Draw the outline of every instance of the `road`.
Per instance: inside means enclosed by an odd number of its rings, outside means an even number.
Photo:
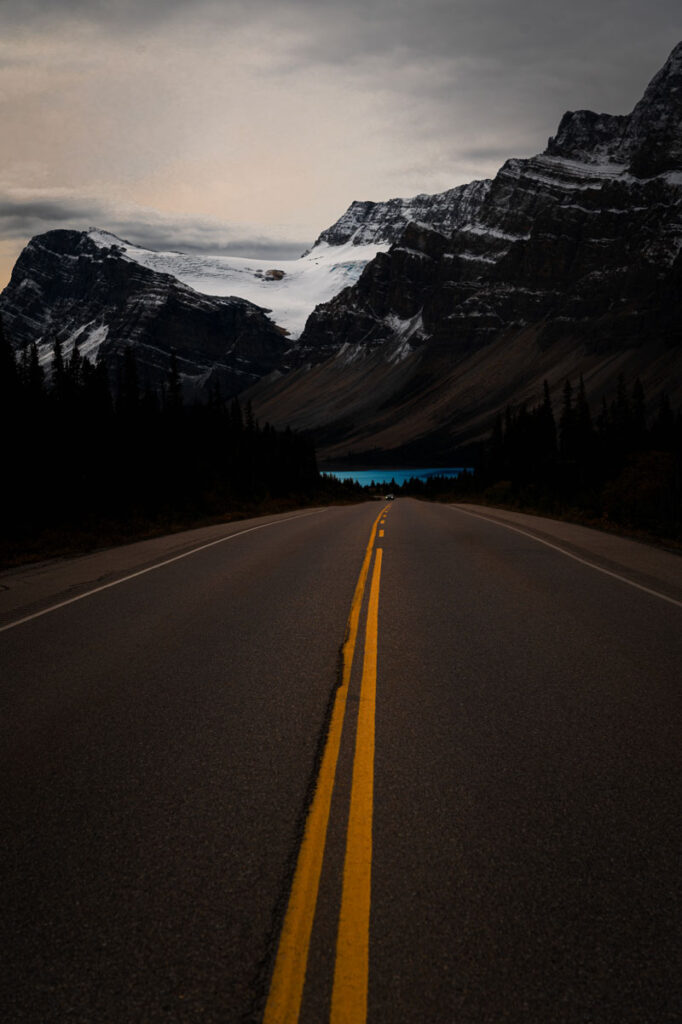
[[[6,1024],[209,1022],[372,1024],[679,1024],[682,1020],[682,562],[673,554],[567,524],[468,506],[399,501],[309,510],[216,527],[0,575],[0,776],[3,957],[0,1018]]]

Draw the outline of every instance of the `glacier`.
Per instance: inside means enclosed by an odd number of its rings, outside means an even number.
[[[278,327],[283,328],[292,341],[299,337],[312,310],[318,305],[330,300],[345,288],[356,283],[365,267],[378,253],[387,251],[390,245],[389,239],[357,245],[354,235],[341,245],[332,245],[325,241],[318,242],[310,251],[298,259],[269,261],[236,256],[209,256],[170,251],[154,251],[132,244],[108,232],[92,228],[86,233],[94,243],[103,249],[117,248],[123,257],[156,272],[169,275],[201,294],[219,297],[235,297],[247,300],[267,311]]]

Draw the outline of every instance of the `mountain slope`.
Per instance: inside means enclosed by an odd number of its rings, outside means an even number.
[[[641,374],[652,396],[665,385],[675,401],[682,401],[681,327],[682,317],[682,44],[678,45],[630,115],[613,116],[581,111],[566,114],[544,153],[527,160],[509,159],[473,208],[471,219],[445,234],[411,223],[388,252],[376,255],[357,282],[311,314],[299,343],[299,370],[278,382],[260,384],[252,394],[258,411],[268,418],[322,431],[324,456],[370,458],[374,449],[407,458],[417,450],[445,459],[454,446],[471,444],[487,429],[492,413],[507,403],[538,394],[545,376],[557,392],[567,374],[585,373],[589,392],[596,397],[613,386],[618,369]]]
[[[0,299],[0,314],[16,346],[37,342],[44,362],[49,363],[54,335],[60,336],[66,356],[77,339],[84,354],[104,356],[114,380],[126,345],[131,344],[151,384],[165,380],[173,348],[188,392],[202,393],[217,379],[224,394],[246,393],[263,419],[315,431],[323,458],[448,460],[453,449],[474,443],[487,431],[492,415],[508,402],[537,397],[544,377],[558,393],[566,376],[583,373],[590,398],[612,392],[618,371],[641,375],[651,400],[665,387],[673,403],[682,406],[682,47],[679,43],[629,115],[612,115],[580,110],[566,113],[542,155],[506,161],[493,181],[472,182],[437,195],[352,204],[301,259],[281,262],[151,252],[103,232],[51,231],[30,241]]]
[[[0,297],[0,313],[17,348],[37,342],[42,363],[49,366],[55,337],[59,337],[67,357],[77,339],[83,355],[105,358],[114,380],[126,345],[132,345],[144,376],[154,385],[165,379],[174,348],[187,394],[205,393],[211,382],[219,382],[224,395],[236,394],[273,370],[284,371],[296,360],[296,342],[312,309],[357,281],[367,264],[396,240],[413,214],[448,228],[465,220],[490,183],[476,182],[439,195],[391,200],[385,203],[353,204],[338,222],[321,235],[312,250],[297,260],[269,262],[238,257],[212,257],[146,250],[105,231],[52,231],[33,238],[18,260],[9,284]]]
[[[36,341],[42,363],[49,367],[55,336],[60,338],[66,356],[77,342],[84,357],[104,359],[114,382],[127,345],[134,350],[142,378],[154,386],[166,381],[173,350],[188,391],[205,391],[211,383],[219,383],[224,395],[236,394],[281,363],[287,344],[283,335],[259,307],[240,299],[211,297],[197,293],[171,275],[154,272],[125,257],[115,236],[101,236],[59,229],[33,238],[16,263],[10,283],[0,297],[0,312],[9,337],[19,349]]]
[[[152,271],[171,276],[200,294],[219,297],[238,297],[261,307],[292,341],[298,338],[312,309],[319,303],[328,301],[342,289],[356,282],[365,266],[382,249],[388,249],[388,239],[375,243],[360,243],[352,239],[336,244],[321,242],[300,259],[267,261],[240,257],[191,255],[177,252],[157,252],[132,245],[106,233],[90,231],[89,237],[102,244],[115,245],[126,258]]]

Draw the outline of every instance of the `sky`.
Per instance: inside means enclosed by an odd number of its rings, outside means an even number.
[[[565,110],[584,108],[617,114],[629,112],[682,35],[680,0],[491,0],[0,0],[0,288],[6,283],[18,254],[32,235],[55,228],[102,228],[150,248],[274,258],[299,256],[355,200],[381,200],[442,191],[470,180],[493,176],[506,158],[542,152]]]

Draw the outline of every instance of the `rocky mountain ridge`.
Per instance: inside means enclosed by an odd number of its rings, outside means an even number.
[[[682,405],[682,43],[677,45],[630,115],[613,115],[581,110],[566,113],[543,153],[529,159],[508,159],[492,181],[476,181],[436,195],[352,204],[300,260],[269,266],[259,261],[150,252],[100,232],[49,232],[32,240],[18,261],[10,284],[0,296],[0,315],[18,347],[36,340],[47,362],[54,333],[59,333],[66,355],[77,338],[84,353],[103,355],[114,373],[126,344],[131,344],[152,384],[164,378],[174,348],[187,389],[200,392],[219,379],[224,395],[244,392],[252,398],[257,414],[273,423],[314,430],[324,458],[447,458],[452,449],[473,444],[488,430],[492,415],[510,401],[533,400],[546,377],[557,394],[567,375],[583,373],[590,396],[605,394],[620,370],[641,375],[652,399],[665,386],[672,400]],[[285,316],[305,326],[300,336],[274,321]]]
[[[350,241],[356,246],[374,243],[396,243],[410,223],[419,223],[431,226],[434,230],[447,234],[471,220],[489,190],[491,182],[485,179],[458,186],[437,195],[420,194],[409,199],[394,198],[383,202],[355,201],[335,224],[321,233],[314,246],[325,242],[331,245],[340,245]]]
[[[682,120],[682,42],[674,48],[665,64],[649,84],[642,98],[629,115],[596,114],[583,110],[565,113],[556,135],[548,141],[547,154],[588,163],[620,164],[636,177],[642,179],[649,178],[671,171],[678,171],[682,165],[682,138],[679,133]]]
[[[32,238],[16,263],[10,283],[0,297],[0,314],[9,337],[19,350],[36,341],[42,364],[49,368],[55,337],[59,337],[68,356],[77,342],[82,356],[104,359],[114,383],[127,345],[133,349],[144,380],[156,387],[167,379],[172,350],[176,355],[179,370],[193,391],[205,392],[217,382],[225,395],[236,394],[280,365],[287,345],[283,335],[260,308],[244,300],[201,295],[169,275],[152,271],[125,257],[114,235],[93,239],[88,232],[56,230]]]
[[[660,271],[671,267],[681,250],[680,189],[682,182],[682,47],[679,43],[630,116],[615,116],[582,111],[566,113],[544,153],[530,159],[509,159],[468,209],[469,216],[449,231],[410,223],[388,254],[379,254],[366,270],[353,291],[342,293],[312,315],[300,343],[306,355],[328,354],[331,348],[323,339],[332,335],[328,319],[344,318],[343,339],[373,344],[396,333],[395,322],[411,322],[420,310],[424,326],[422,337],[451,338],[453,322],[457,324],[457,345],[480,344],[502,325],[521,326],[547,312],[579,317],[580,302],[564,288],[569,254],[557,252],[556,240],[573,238],[576,243],[570,256],[570,284],[580,281],[591,294],[599,275],[626,274],[630,283],[634,261]],[[439,264],[436,276],[417,267],[426,259]],[[399,280],[415,285],[392,295],[390,281]],[[609,292],[603,301],[611,308],[615,296]],[[508,308],[510,290],[513,294],[513,308]],[[445,243],[433,234],[449,236]],[[558,288],[548,287],[553,278]]]
[[[0,312],[10,337],[19,350],[36,341],[42,363],[49,367],[55,338],[59,338],[67,357],[76,341],[82,354],[106,361],[114,384],[126,345],[131,345],[144,376],[154,387],[166,379],[174,350],[187,395],[204,394],[217,381],[224,396],[237,394],[269,373],[286,371],[296,359],[296,339],[314,306],[355,282],[371,259],[399,238],[413,213],[443,229],[465,221],[490,183],[476,182],[436,196],[422,196],[379,203],[355,204],[317,240],[312,250],[296,261],[279,261],[272,269],[262,260],[233,257],[215,257],[146,250],[105,231],[50,231],[31,240],[17,261],[9,284],[0,297]]]
[[[682,48],[678,45],[630,115],[614,116],[583,111],[566,113],[544,153],[530,159],[509,159],[472,207],[470,219],[447,232],[411,223],[388,252],[376,255],[355,285],[313,311],[298,345],[299,370],[282,381],[257,387],[253,398],[263,415],[287,418],[294,425],[323,431],[327,457],[371,457],[371,448],[407,457],[406,442],[419,442],[432,456],[477,440],[495,412],[510,400],[537,397],[545,375],[558,393],[566,373],[584,373],[589,391],[598,398],[619,369],[629,368],[644,377],[652,396],[664,386],[682,401],[682,362],[680,356],[682,305]],[[343,393],[349,396],[334,421],[318,396]]]

